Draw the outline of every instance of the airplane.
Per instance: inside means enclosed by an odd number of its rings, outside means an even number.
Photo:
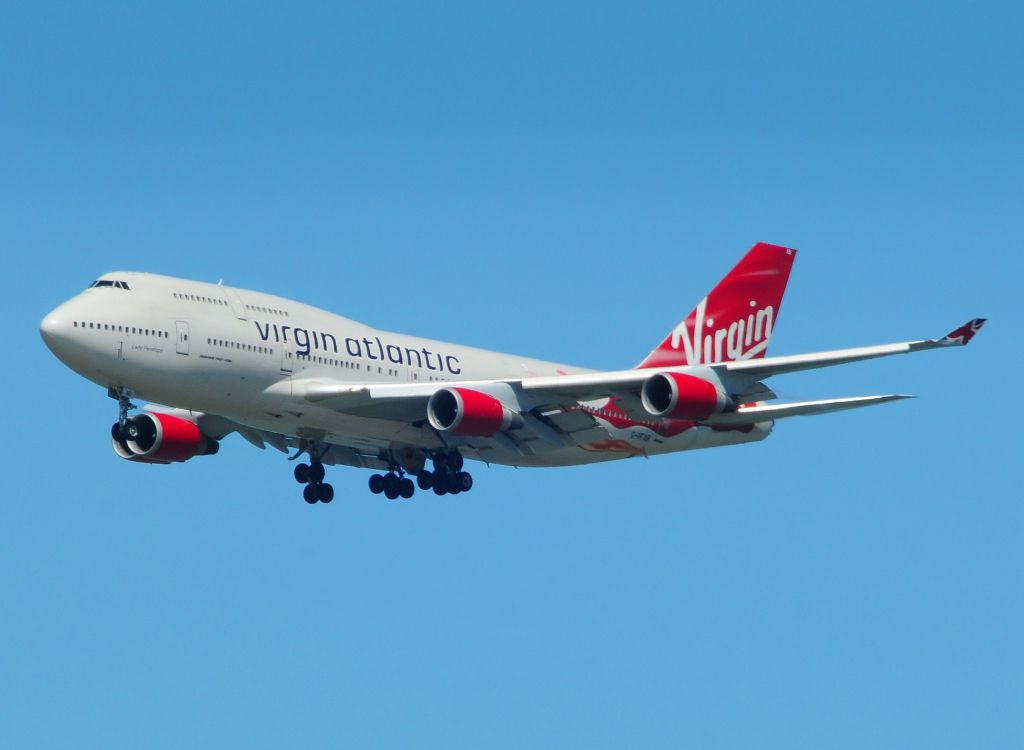
[[[293,471],[308,504],[332,502],[334,489],[325,479],[325,464],[373,469],[368,489],[392,499],[413,497],[416,487],[442,495],[469,491],[474,485],[464,460],[521,467],[556,467],[754,442],[768,437],[778,419],[838,411],[909,398],[897,393],[782,403],[763,381],[772,376],[904,353],[966,345],[986,321],[977,317],[941,338],[784,356],[766,356],[796,253],[795,249],[759,242],[639,364],[629,370],[597,371],[380,330],[287,298],[223,285],[130,271],[108,273],[44,317],[39,330],[46,345],[70,369],[106,389],[118,403],[118,418],[111,428],[112,451],[126,461],[166,465],[217,453],[220,441],[234,432],[261,450],[269,445],[297,461]],[[137,413],[134,398],[152,402]]]

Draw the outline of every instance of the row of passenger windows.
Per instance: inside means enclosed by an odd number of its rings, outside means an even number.
[[[210,296],[175,292],[172,297],[180,300],[212,304],[220,306],[229,306],[228,302],[222,299]],[[247,310],[280,316],[281,317],[289,317],[289,313],[284,310],[258,305],[247,304],[245,306]],[[92,286],[101,285],[109,285],[116,282],[95,282]],[[121,284],[124,282],[117,282],[116,283]],[[123,288],[127,289],[126,284]]]
[[[247,351],[264,354],[273,355],[273,349],[266,347],[226,340],[207,338],[208,345]]]
[[[326,357],[318,355],[305,355],[297,352],[294,358],[331,366],[358,370],[362,369],[360,364],[348,360]]]
[[[174,298],[187,301],[199,302],[224,306],[229,305],[226,301],[219,299],[200,295],[181,293],[173,293]]]
[[[295,358],[326,365],[350,369],[363,370],[362,365],[356,362],[317,355],[305,355],[300,353],[296,353]],[[391,377],[397,377],[401,374],[398,369],[377,367],[378,374],[385,374]],[[371,365],[367,365],[365,369],[369,373],[374,369]],[[414,373],[413,377],[418,380],[418,374]],[[438,380],[443,380],[443,378],[435,378]],[[435,380],[432,376],[429,380]]]
[[[276,309],[258,305],[247,304],[245,306],[247,310],[269,314],[274,314],[283,317],[288,317],[289,313],[284,310]]]
[[[141,328],[132,326],[82,321],[73,321],[74,327],[151,336],[162,338],[169,338],[169,332],[156,329]],[[208,345],[252,352],[274,356],[274,350],[268,347],[221,339],[207,338]],[[326,357],[318,355],[304,355],[296,353],[296,358],[331,366],[349,369],[363,370],[361,364],[347,360]],[[396,369],[388,368],[386,375],[396,377],[401,373]],[[378,374],[384,374],[384,368],[378,367]],[[444,378],[438,378],[430,377],[429,380],[444,380]],[[366,369],[369,373],[373,369],[368,365]],[[414,373],[414,378],[418,379],[418,375]]]
[[[104,323],[98,323],[83,321],[74,321],[72,326],[77,327],[125,333],[137,334],[162,338],[168,338],[169,334],[167,331],[123,325],[119,325]]]
[[[294,359],[307,361],[325,365],[350,369],[363,370],[361,363],[343,359],[339,359],[317,355],[305,355],[297,352]],[[398,377],[400,373],[399,369],[377,367],[378,374],[385,374],[391,377]],[[432,381],[441,381],[447,379],[438,377],[428,377]],[[371,373],[374,368],[368,364],[364,370]],[[413,379],[419,379],[418,373],[413,372]]]
[[[300,353],[296,353],[295,358],[326,365],[350,369],[362,370],[362,364],[348,360],[331,358],[318,355],[304,355]],[[385,374],[391,377],[398,377],[400,373],[399,369],[376,367],[378,374]],[[428,377],[432,381],[441,381],[447,379],[438,377]],[[369,373],[374,369],[371,365],[367,365],[365,369]],[[418,373],[413,372],[413,379],[419,379]]]
[[[161,338],[169,338],[169,332],[163,330],[142,328],[132,326],[82,321],[73,321],[73,327],[150,336]],[[252,352],[274,356],[273,348],[221,339],[207,338],[208,345]],[[296,353],[296,358],[331,366],[349,369],[362,370],[361,364],[347,360],[326,357],[318,355],[304,355]],[[399,374],[399,370],[388,368],[386,374],[396,378]],[[378,374],[384,374],[384,368],[378,367]],[[446,379],[430,377],[430,381]],[[373,369],[368,365],[366,369],[369,373]],[[413,377],[418,380],[418,374],[414,373]]]

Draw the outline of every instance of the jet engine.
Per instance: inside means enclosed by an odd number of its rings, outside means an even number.
[[[465,388],[450,387],[439,390],[432,395],[427,406],[427,414],[430,424],[440,432],[463,436],[488,437],[500,431],[521,427],[523,423],[522,417],[510,409],[501,401],[485,393]]]
[[[151,412],[143,412],[127,419],[123,427],[116,421],[112,427],[112,442],[115,453],[125,459],[143,462],[164,464],[185,461],[197,455],[208,455],[218,453],[219,442],[202,434],[194,422],[166,414]]]
[[[669,372],[655,373],[644,382],[641,391],[641,400],[644,407],[649,413],[655,416],[689,420],[701,420],[722,412],[734,405],[732,400],[716,385],[701,378],[691,375]]]

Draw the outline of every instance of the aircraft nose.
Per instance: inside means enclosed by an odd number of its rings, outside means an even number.
[[[65,311],[65,306],[60,306],[49,313],[43,318],[40,324],[40,334],[49,349],[56,353],[67,340],[70,333],[71,322]]]

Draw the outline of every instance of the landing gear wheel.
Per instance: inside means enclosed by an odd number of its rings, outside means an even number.
[[[323,503],[330,503],[334,498],[334,492],[332,484],[320,484],[318,485],[313,485],[317,487],[317,499]]]
[[[322,482],[325,476],[325,470],[323,464],[318,461],[312,464],[309,469],[309,481],[316,483]]]
[[[399,495],[404,499],[408,499],[412,498],[415,492],[415,486],[412,480],[408,477],[404,477],[399,482]]]
[[[432,488],[435,495],[442,496],[448,493],[447,492],[442,482],[436,480]]]
[[[473,485],[473,480],[471,475],[467,472],[459,472],[456,477],[456,481],[460,487],[461,492],[467,492],[471,490]]]
[[[303,491],[303,499],[309,504],[315,504],[318,500],[317,485],[307,484]]]
[[[383,477],[384,495],[390,500],[398,499],[399,494],[399,479],[395,474],[389,473]]]
[[[308,484],[310,481],[310,465],[303,463],[298,463],[294,469],[294,476],[297,482],[301,484]]]
[[[383,476],[379,474],[375,474],[370,477],[368,482],[371,493],[376,494],[380,494],[384,491],[385,485],[385,481]]]
[[[447,472],[445,476],[445,486],[449,494],[457,495],[463,491],[461,482],[459,480],[457,473],[451,472]]]
[[[464,462],[464,457],[457,451],[453,451],[448,454],[446,464],[454,472],[458,472],[463,468]]]
[[[127,456],[133,453],[127,445],[127,439],[120,423],[116,422],[112,424],[111,435],[114,441],[116,441],[122,448]]]
[[[429,490],[433,485],[433,480],[434,478],[431,472],[427,471],[420,471],[417,476],[417,483],[420,489],[425,490]]]

